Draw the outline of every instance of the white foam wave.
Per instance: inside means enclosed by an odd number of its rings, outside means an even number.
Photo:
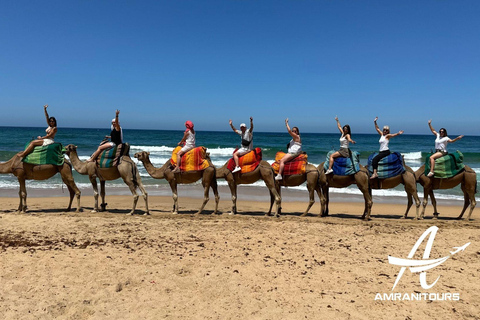
[[[143,151],[156,153],[154,152],[166,153],[171,153],[174,149],[173,147],[163,146],[131,146],[130,148],[132,151],[132,153]]]
[[[419,150],[419,152],[416,152],[402,153],[403,158],[406,160],[421,160],[422,158],[422,154]]]

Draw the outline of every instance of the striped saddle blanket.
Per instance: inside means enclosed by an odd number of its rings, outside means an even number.
[[[201,171],[209,167],[210,165],[207,159],[206,154],[206,148],[202,146],[193,149],[189,151],[182,156],[180,167],[180,171]],[[172,151],[172,156],[170,160],[171,164],[175,166],[177,163],[177,153],[181,150],[182,146],[178,146]]]
[[[100,168],[108,168],[118,166],[121,162],[122,157],[129,154],[130,145],[128,143],[124,143],[113,147],[102,152],[98,158],[97,156],[97,166]]]
[[[283,175],[293,175],[304,174],[306,171],[306,166],[308,161],[308,157],[306,153],[303,153],[289,161],[285,163],[284,172],[283,170]],[[280,161],[286,153],[279,151],[275,157],[275,161],[272,165],[273,171],[274,169],[275,174],[278,174],[280,165]]]
[[[435,160],[434,177],[437,178],[447,178],[452,177],[463,171],[465,167],[463,160],[464,156],[458,149],[455,153],[450,153]],[[425,162],[425,176],[430,172],[430,156],[433,154],[431,153],[427,155]]]
[[[241,173],[246,173],[254,171],[258,166],[260,163],[262,159],[262,149],[257,147],[255,149],[244,155],[239,157],[239,166],[242,168]],[[233,158],[231,158],[227,164],[227,168],[231,171],[233,171],[235,167],[235,162]],[[233,152],[235,152],[239,149],[237,149]]]
[[[334,159],[333,172],[336,175],[340,175],[344,176],[348,175],[352,175],[360,170],[359,163],[359,153],[355,151],[351,152],[351,156],[347,158],[343,157],[338,157]],[[325,172],[329,166],[329,161],[330,155],[337,151],[333,150],[328,153],[324,165]]]
[[[49,164],[58,166],[62,166],[64,162],[64,156],[65,150],[61,143],[53,142],[55,143],[45,146],[36,146],[32,152],[22,159],[23,162],[26,163],[37,165]],[[27,143],[26,146],[27,147],[29,143]]]
[[[403,159],[400,153],[396,152],[392,152],[388,156],[381,159],[378,164],[377,174],[379,179],[384,179],[394,177],[399,175],[405,172],[405,169],[403,163]],[[370,155],[368,159],[368,168],[369,176],[373,175],[373,171],[372,162],[373,158],[379,153],[375,152]]]

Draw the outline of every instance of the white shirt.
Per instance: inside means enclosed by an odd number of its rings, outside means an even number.
[[[389,150],[389,139],[388,139],[383,135],[382,135],[379,140],[380,148],[380,152]]]
[[[249,151],[253,150],[253,136],[252,131],[251,133],[249,129],[247,129],[244,134],[243,134],[241,130],[236,130],[236,133],[240,135],[244,140],[250,141],[250,144],[246,147],[242,145],[240,149],[242,150],[242,149],[246,151],[248,150]]]
[[[196,141],[195,138],[195,134],[190,131],[189,129],[188,134],[188,135],[185,142],[185,147],[189,147],[194,148],[195,146]]]
[[[439,133],[437,133],[437,137],[435,140],[435,148],[436,150],[440,150],[446,152],[447,152],[447,148],[448,140],[450,140],[451,139],[447,136],[446,136],[442,138]]]
[[[349,146],[349,141],[345,138],[346,137],[342,135],[340,139],[339,138],[340,144],[340,148],[348,148]]]
[[[301,146],[302,146],[301,142],[296,142],[292,139],[289,143],[288,151],[287,152],[291,154],[296,154],[302,152],[302,150]]]

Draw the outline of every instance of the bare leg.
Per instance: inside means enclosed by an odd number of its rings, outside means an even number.
[[[31,141],[27,148],[20,154],[20,157],[25,157],[32,152],[36,145],[37,146],[42,146],[43,144],[43,140],[33,140],[35,141]]]

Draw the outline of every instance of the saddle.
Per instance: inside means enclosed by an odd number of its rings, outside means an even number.
[[[394,177],[402,174],[405,172],[405,168],[403,164],[403,159],[401,154],[397,152],[393,152],[387,156],[381,159],[378,164],[377,173],[379,179],[384,179]],[[368,168],[369,176],[373,175],[373,171],[372,162],[373,158],[379,153],[375,152],[369,156],[368,161]]]
[[[22,162],[35,165],[42,165],[47,164],[59,166],[63,165],[65,160],[64,157],[65,149],[61,143],[55,142],[51,144],[46,146],[38,146],[34,147],[33,151],[24,158],[23,157]],[[29,142],[25,145],[28,146]]]
[[[260,163],[262,159],[262,152],[261,148],[258,148],[258,147],[253,150],[239,157],[239,166],[242,168],[241,173],[246,173],[254,171],[258,166]],[[227,165],[227,169],[231,171],[233,171],[235,167],[235,162],[233,158],[231,158],[228,163]],[[239,149],[235,149],[234,154],[237,150]]]
[[[180,171],[200,171],[204,170],[210,166],[206,153],[206,148],[202,146],[193,149],[185,153],[182,157],[180,167]],[[177,163],[177,153],[181,150],[182,146],[178,146],[173,150],[171,160],[170,158],[170,162],[174,167]]]
[[[352,151],[351,156],[347,158],[343,157],[338,157],[334,159],[333,170],[334,175],[340,175],[344,176],[348,175],[352,175],[356,173],[360,170],[359,162],[359,158],[360,154],[356,151]],[[325,172],[329,166],[329,161],[330,155],[337,151],[333,150],[328,153],[324,165]]]
[[[123,155],[129,155],[130,146],[129,143],[124,143],[115,146],[109,149],[104,150],[96,159],[97,166],[100,168],[108,168],[118,166],[121,162]]]
[[[465,165],[463,163],[464,156],[458,149],[455,153],[450,153],[435,160],[434,175],[435,178],[449,178],[454,176],[461,172],[465,169]],[[425,162],[425,176],[430,172],[430,156],[434,153],[428,153]]]
[[[306,167],[308,160],[308,156],[305,152],[298,155],[294,158],[284,164],[284,168],[283,175],[295,175],[304,174],[306,171]],[[273,171],[274,169],[275,174],[278,174],[280,165],[280,161],[286,153],[279,151],[275,157],[275,161],[272,165]]]

